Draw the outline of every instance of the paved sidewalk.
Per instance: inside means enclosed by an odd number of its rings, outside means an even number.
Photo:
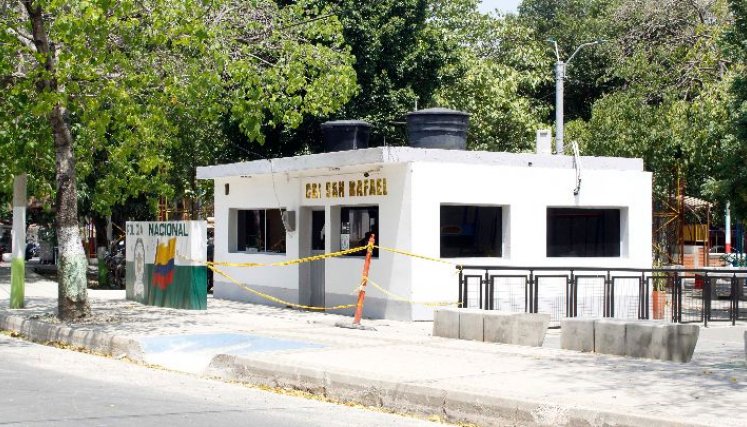
[[[29,272],[26,310],[8,310],[9,270],[0,266],[0,325],[12,325],[30,335],[46,333],[57,341],[78,336],[86,346],[100,345],[104,337],[114,343],[109,351],[116,357],[124,353],[134,359],[184,371],[261,384],[299,388],[337,398],[413,412],[434,413],[452,421],[468,421],[480,424],[557,425],[746,425],[743,408],[747,408],[747,374],[743,337],[745,326],[701,328],[701,336],[692,363],[682,364],[571,352],[557,349],[559,330],[549,330],[545,349],[452,340],[430,336],[431,322],[363,321],[377,331],[350,330],[333,326],[337,321],[351,321],[348,317],[252,305],[209,298],[207,311],[198,312],[149,307],[124,300],[124,291],[90,290],[93,319],[73,325],[59,325],[53,316],[57,293],[56,284]]]

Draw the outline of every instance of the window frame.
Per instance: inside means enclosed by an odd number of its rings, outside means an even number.
[[[453,203],[439,203],[439,257],[446,259],[469,258],[505,258],[506,254],[505,246],[506,228],[507,210],[505,205],[479,204]],[[461,209],[475,208],[479,211],[481,209],[496,209],[498,217],[496,223],[498,228],[496,237],[498,241],[493,243],[493,248],[497,248],[498,254],[488,255],[483,254],[479,255],[463,255],[461,254],[452,256],[448,255],[444,255],[443,230],[443,208],[463,208]],[[476,220],[473,226],[476,226],[477,222]]]
[[[375,244],[379,245],[381,241],[381,220],[380,211],[381,213],[380,205],[376,204],[366,204],[364,205],[340,205],[339,216],[340,217],[339,224],[339,232],[336,241],[341,242],[341,238],[343,229],[343,224],[346,218],[343,214],[344,212],[352,210],[368,210],[375,209],[376,213],[375,238]],[[347,257],[360,258],[366,255],[364,250],[343,255],[343,257]],[[379,250],[375,247],[372,252],[372,258],[379,258]],[[352,248],[358,246],[351,241],[348,246]],[[342,249],[341,243],[339,248]]]
[[[231,222],[229,229],[229,253],[245,254],[256,255],[254,254],[269,255],[279,255],[283,256],[287,254],[288,234],[282,219],[282,215],[286,208],[229,208],[229,215]],[[260,227],[262,232],[263,248],[253,252],[247,251],[248,245],[245,245],[244,250],[239,250],[239,236],[241,212],[262,212],[262,223]],[[274,251],[268,250],[269,241],[268,237],[268,220],[271,211],[277,211],[282,231],[284,251]]]
[[[586,207],[564,206],[546,206],[546,223],[545,254],[546,258],[624,258],[625,243],[624,226],[626,209],[619,207]],[[601,247],[601,252],[598,254],[591,254],[587,253],[579,254],[573,254],[575,245],[581,245],[586,244],[582,241],[575,242],[571,241],[566,245],[570,248],[570,253],[563,253],[558,250],[559,245],[558,242],[551,242],[556,232],[551,225],[551,218],[556,218],[564,216],[569,216],[575,212],[585,211],[592,213],[596,212],[598,216],[606,221],[607,213],[615,212],[616,229],[603,224],[596,227],[602,227],[603,236],[601,241],[594,244]],[[612,244],[612,239],[607,239],[606,233],[611,230],[615,230],[611,237],[617,237],[616,243]],[[551,217],[552,211],[556,214]],[[585,231],[585,235],[588,235],[588,231]],[[567,232],[572,234],[572,230]],[[553,245],[555,247],[552,252]]]

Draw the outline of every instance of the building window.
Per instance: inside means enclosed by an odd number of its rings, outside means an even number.
[[[286,233],[281,216],[281,211],[278,209],[261,209],[257,210],[237,210],[237,234],[236,239],[237,247],[237,251],[253,253],[259,252],[278,253],[286,253]]]
[[[620,257],[621,249],[620,209],[590,209],[568,208],[547,208],[547,257]]]
[[[344,250],[360,246],[366,246],[370,237],[371,233],[375,234],[375,240],[377,245],[380,239],[378,223],[379,215],[379,210],[378,206],[368,206],[364,207],[342,207],[341,214],[340,233],[341,231],[340,244],[341,250]],[[360,256],[365,255],[365,250],[361,250],[347,255],[352,256]],[[374,247],[373,254],[374,257],[378,257],[378,249]]]
[[[502,208],[493,206],[466,206],[440,205],[440,257],[445,258],[468,257],[502,257]]]

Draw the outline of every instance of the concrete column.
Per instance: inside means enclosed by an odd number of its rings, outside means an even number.
[[[10,308],[15,309],[24,307],[25,282],[25,259],[26,237],[26,174],[15,176],[14,183],[13,206],[13,227],[11,273],[11,289]]]

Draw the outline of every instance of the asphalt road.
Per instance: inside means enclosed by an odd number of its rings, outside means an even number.
[[[122,361],[39,345],[0,335],[0,426],[12,425],[37,426],[161,426],[165,425],[256,426],[436,426],[430,422],[272,393],[234,384],[229,384],[174,372],[149,368]]]

